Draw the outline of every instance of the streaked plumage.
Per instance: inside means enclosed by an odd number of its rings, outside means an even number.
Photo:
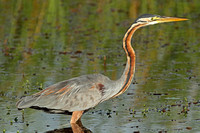
[[[97,104],[102,102],[110,98],[110,96],[114,95],[115,90],[111,90],[109,86],[112,85],[113,87],[116,86],[114,82],[107,77],[101,74],[93,74],[89,75],[85,75],[67,80],[58,83],[50,86],[44,90],[33,95],[24,97],[20,100],[18,101],[17,106],[19,109],[23,108],[34,107],[38,107],[50,109],[49,111],[53,113],[53,112],[58,113],[65,113],[65,111],[73,112],[74,111],[86,110],[97,105]]]

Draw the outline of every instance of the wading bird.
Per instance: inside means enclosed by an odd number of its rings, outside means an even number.
[[[126,54],[127,60],[125,68],[123,73],[121,77],[117,80],[112,80],[105,76],[101,74],[95,74],[85,75],[60,82],[50,86],[43,90],[35,94],[21,98],[16,104],[18,109],[28,108],[41,109],[48,112],[53,113],[67,113],[65,114],[71,113],[72,117],[70,122],[71,124],[76,123],[80,120],[84,112],[104,101],[118,96],[126,91],[131,83],[134,75],[135,69],[135,54],[134,50],[131,45],[131,40],[132,36],[137,29],[146,26],[160,23],[176,21],[183,21],[188,19],[183,18],[169,17],[160,16],[158,15],[145,14],[136,19],[136,20],[131,26],[128,30],[124,36],[123,41],[123,48]]]

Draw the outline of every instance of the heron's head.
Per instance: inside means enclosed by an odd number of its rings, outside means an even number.
[[[185,18],[170,17],[161,16],[157,15],[147,14],[143,14],[145,15],[142,15],[136,19],[135,23],[139,23],[144,24],[144,26],[156,24],[160,23],[171,22],[176,21],[180,21],[189,20]]]

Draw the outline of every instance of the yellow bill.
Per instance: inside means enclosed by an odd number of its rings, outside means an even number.
[[[159,23],[168,22],[181,21],[185,21],[189,19],[184,18],[170,17],[162,17],[164,18],[160,18],[155,21]]]

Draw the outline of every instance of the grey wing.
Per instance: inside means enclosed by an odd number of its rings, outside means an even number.
[[[66,110],[70,112],[82,110],[86,110],[95,106],[99,103],[101,102],[103,95],[104,83],[109,81],[110,80],[106,77],[100,74],[95,74],[91,75],[86,75],[60,82],[49,87],[42,91],[35,94],[31,96],[28,96],[23,98],[17,102],[17,107],[20,108],[36,107],[52,109],[61,110]]]

